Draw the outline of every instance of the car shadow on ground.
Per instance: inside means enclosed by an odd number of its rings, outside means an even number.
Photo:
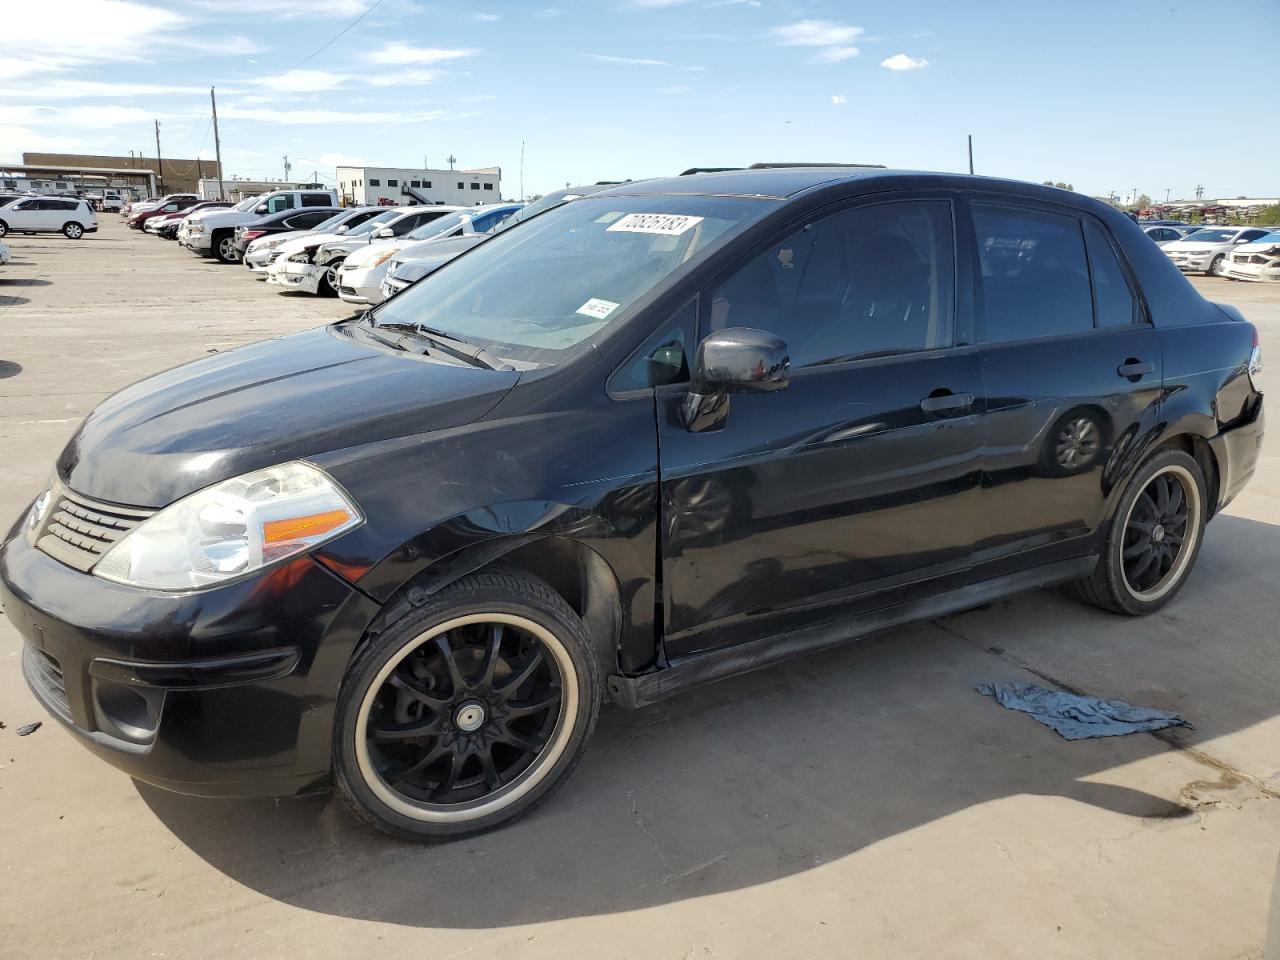
[[[562,790],[530,817],[490,835],[428,847],[394,841],[360,824],[331,796],[288,801],[209,801],[180,797],[138,783],[143,800],[176,837],[218,870],[266,896],[322,913],[409,925],[486,928],[637,909],[777,881],[973,806],[1023,794],[1063,797],[1140,820],[1179,818],[1194,812],[1179,789],[1164,797],[1092,779],[1114,768],[1251,727],[1277,714],[1275,657],[1224,688],[1218,664],[1254,660],[1256,637],[1227,630],[1188,638],[1165,655],[1166,637],[1187,633],[1187,616],[1228,618],[1243,577],[1265,582],[1266,560],[1280,561],[1280,526],[1226,516],[1214,520],[1194,578],[1166,612],[1142,622],[1111,616],[1047,591],[1011,598],[985,609],[905,628],[720,683],[633,713],[607,707],[581,766]],[[1198,723],[1194,729],[1068,743],[1026,716],[1005,710],[973,690],[980,681],[1033,678],[1016,661],[1037,652],[996,646],[988,640],[1041,631],[1065,637],[1057,646],[1061,678],[1104,677],[1086,692],[1180,711]],[[1181,687],[1153,681],[1157,670],[1173,668],[1187,680]],[[1221,771],[1197,765],[1197,775],[1215,781]]]
[[[8,296],[0,295],[0,307],[9,307],[22,305],[30,302],[30,298],[14,296]]]
[[[47,286],[51,285],[51,281],[43,279],[31,278],[0,277],[0,286]],[[18,265],[16,261],[12,261],[6,267]]]

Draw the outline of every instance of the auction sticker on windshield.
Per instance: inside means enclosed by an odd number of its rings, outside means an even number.
[[[597,298],[591,298],[574,312],[600,319],[606,319],[620,304]]]
[[[695,226],[704,219],[700,216],[692,216],[654,213],[638,213],[625,216],[605,228],[610,232],[631,232],[673,236],[682,234]]]

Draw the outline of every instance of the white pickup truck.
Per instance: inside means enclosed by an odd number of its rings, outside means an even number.
[[[103,191],[86,194],[84,198],[88,201],[93,209],[98,212],[119,212],[123,207],[125,201],[119,191],[110,189]]]
[[[178,230],[178,243],[203,256],[213,256],[225,263],[235,262],[240,258],[236,247],[234,233],[236,226],[252,222],[264,216],[288,210],[309,207],[335,207],[339,205],[335,191],[309,190],[281,190],[246,199],[230,209],[211,209],[197,212],[184,220]]]

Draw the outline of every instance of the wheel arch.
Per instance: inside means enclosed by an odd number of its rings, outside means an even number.
[[[1211,518],[1215,514],[1219,498],[1221,471],[1216,454],[1207,439],[1197,434],[1184,432],[1168,436],[1157,449],[1176,449],[1188,454],[1197,462],[1203,476],[1206,490],[1206,520]]]
[[[595,647],[603,676],[617,669],[623,617],[622,591],[613,568],[599,553],[581,541],[556,535],[506,537],[457,551],[420,570],[394,590],[351,653],[353,659],[372,637],[439,591],[466,576],[488,570],[523,573],[539,578],[560,595],[581,619]]]

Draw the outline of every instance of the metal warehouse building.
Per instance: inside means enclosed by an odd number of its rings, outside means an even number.
[[[454,170],[337,166],[336,173],[339,193],[344,203],[350,205],[378,204],[391,205],[439,204],[462,205],[477,205],[502,201],[500,167]]]

